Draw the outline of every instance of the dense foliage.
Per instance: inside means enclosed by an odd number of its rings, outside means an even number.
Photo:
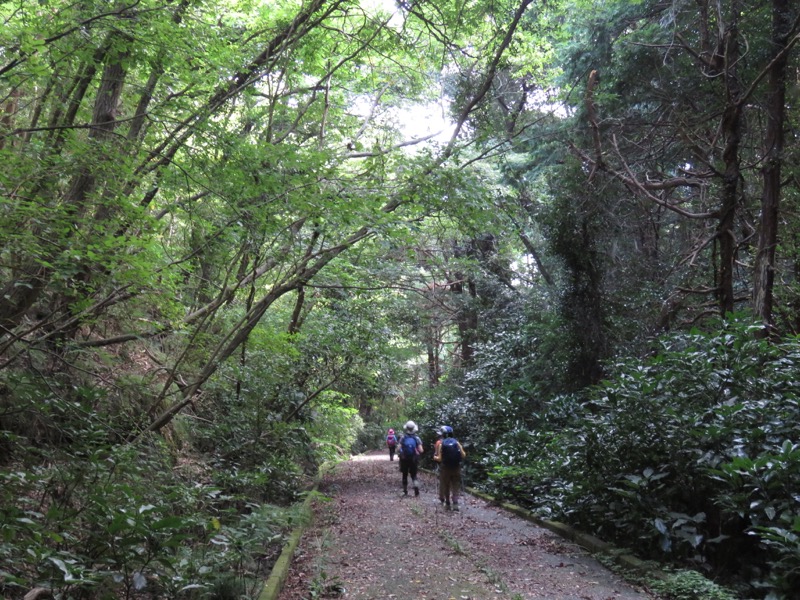
[[[497,355],[492,352],[461,388],[461,397],[442,404],[430,418],[456,423],[471,454],[472,480],[497,495],[529,507],[545,517],[568,521],[652,559],[686,565],[740,587],[744,596],[769,593],[772,598],[790,597],[797,588],[800,506],[796,491],[800,483],[800,452],[795,431],[800,408],[796,372],[800,343],[794,338],[775,344],[753,336],[758,324],[738,319],[721,324],[712,334],[694,330],[662,337],[647,359],[625,360],[609,366],[610,375],[601,384],[532,405],[492,384],[491,370],[499,368]],[[508,363],[519,388],[535,389],[537,382],[514,368],[514,360]],[[506,390],[514,385],[505,378]]]
[[[587,498],[595,496],[615,514],[606,526],[639,543],[646,537],[651,548],[730,571],[787,595],[797,587],[797,546],[790,541],[796,538],[800,522],[795,494],[800,476],[798,448],[793,424],[798,416],[796,369],[798,343],[794,339],[773,347],[762,341],[754,341],[747,328],[731,328],[709,336],[693,332],[667,340],[664,349],[643,365],[619,365],[617,374],[584,407],[592,413],[583,432],[566,450],[569,454],[578,450],[578,439],[584,436],[579,469],[594,473],[580,485],[588,485]]]

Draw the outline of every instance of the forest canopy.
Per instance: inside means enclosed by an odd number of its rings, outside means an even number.
[[[429,441],[437,425],[451,424],[468,452],[470,483],[666,563],[701,572],[743,598],[791,598],[800,585],[800,459],[797,382],[799,317],[798,127],[800,12],[790,0],[611,0],[419,1],[335,0],[0,0],[0,592],[13,599],[39,588],[64,597],[255,597],[310,482],[322,462],[380,446],[385,429],[415,417]]]

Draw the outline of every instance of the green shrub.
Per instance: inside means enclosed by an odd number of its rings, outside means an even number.
[[[359,432],[356,440],[353,445],[353,453],[358,454],[372,450],[385,448],[385,443],[386,433],[390,427],[375,423],[366,423]]]
[[[294,461],[283,463],[265,461],[274,472],[258,471],[259,463],[239,480],[222,481],[227,487],[216,485],[214,480],[229,469],[214,469],[184,446],[180,457],[165,436],[143,436],[136,442],[123,442],[118,426],[92,407],[105,404],[106,392],[79,386],[59,397],[33,385],[21,385],[11,398],[20,410],[4,412],[0,446],[13,447],[0,474],[0,597],[19,597],[36,586],[50,587],[56,597],[112,598],[146,594],[161,597],[198,597],[215,587],[246,590],[254,595],[281,546],[285,534],[291,525],[292,512],[265,504],[249,477],[269,475],[276,482],[293,481]],[[232,587],[217,579],[223,575],[238,582]],[[301,447],[292,439],[281,443],[291,450]],[[283,495],[295,497],[296,489]]]
[[[750,595],[779,597],[798,587],[800,506],[796,490],[800,489],[800,452],[795,424],[800,420],[800,384],[796,376],[800,345],[794,338],[776,345],[753,335],[754,328],[747,320],[732,320],[710,335],[699,331],[666,336],[650,359],[618,361],[607,381],[574,397],[559,397],[533,421],[513,421],[503,430],[488,418],[481,433],[469,432],[482,440],[481,458],[488,488],[544,515],[568,521],[622,546],[635,548],[641,555],[718,573],[750,586]],[[481,416],[490,416],[497,402],[489,401]]]
[[[322,393],[310,408],[310,419],[306,425],[306,429],[313,440],[320,461],[337,460],[349,456],[353,450],[359,435],[364,427],[364,423],[357,410],[346,406],[346,397],[338,393],[330,391]]]
[[[684,570],[675,573],[669,574],[666,580],[658,580],[651,583],[650,587],[662,597],[668,600],[736,600],[736,595],[709,580],[698,572],[690,570]]]

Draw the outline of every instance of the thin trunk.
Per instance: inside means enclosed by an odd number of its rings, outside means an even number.
[[[133,143],[139,140],[142,135],[144,128],[145,118],[157,84],[163,73],[163,67],[159,64],[153,68],[148,80],[143,89],[133,117],[130,126],[127,137],[128,141]]]
[[[441,373],[439,350],[441,343],[438,326],[430,325],[427,329],[427,344],[428,384],[430,388],[434,388],[439,385]]]
[[[136,142],[142,135],[144,127],[145,118],[157,84],[164,72],[163,61],[163,57],[159,57],[153,66],[147,82],[142,90],[139,101],[133,116],[127,138],[129,142]],[[173,16],[172,21],[177,25],[181,24],[184,15],[190,4],[189,0],[183,0],[177,8]]]
[[[105,68],[99,89],[97,93],[91,129],[88,137],[99,142],[107,141],[117,125],[116,114],[125,78],[125,72],[120,62],[116,61]],[[95,165],[93,160],[73,181],[65,201],[76,209],[82,209],[88,195],[94,187],[96,179],[94,169]]]
[[[297,290],[297,296],[294,308],[288,329],[288,333],[293,335],[299,333],[301,325],[301,319],[303,308],[305,301],[305,286],[300,286]]]
[[[724,80],[726,88],[727,104],[723,117],[722,130],[726,143],[723,153],[723,160],[725,164],[722,189],[722,199],[716,233],[720,261],[716,290],[717,302],[722,315],[734,311],[734,272],[737,243],[734,228],[734,224],[739,201],[741,175],[739,154],[743,129],[741,99],[741,86],[738,76],[738,64],[740,56],[738,34],[738,2],[734,1],[731,6],[731,25],[725,33],[724,46]]]
[[[5,102],[2,118],[0,118],[0,150],[4,149],[5,145],[5,140],[13,129],[14,118],[18,110],[19,99],[21,95],[20,88],[14,88]],[[10,141],[14,139],[9,137]],[[13,145],[13,140],[10,144]]]
[[[29,124],[29,131],[26,131],[23,135],[23,139],[25,143],[30,141],[33,130],[37,128],[43,111],[55,87],[54,78],[50,78],[44,90],[37,100]]]
[[[781,193],[781,173],[783,158],[786,84],[788,57],[787,47],[791,25],[790,21],[789,0],[772,0],[772,44],[774,58],[769,70],[766,106],[767,112],[764,164],[762,171],[763,187],[761,202],[761,217],[758,247],[755,264],[753,298],[753,308],[755,315],[759,317],[767,330],[773,326],[773,297],[775,254],[778,237],[778,224]]]
[[[549,271],[543,263],[535,246],[525,232],[519,230],[518,235],[524,246],[535,262],[537,270],[542,276],[548,286],[554,286],[554,281]]]
[[[474,355],[474,346],[478,322],[478,316],[476,311],[473,306],[473,302],[477,295],[475,284],[471,279],[467,279],[467,290],[469,298],[463,298],[464,294],[464,275],[457,272],[455,281],[450,285],[450,289],[457,294],[462,296],[462,305],[458,312],[457,321],[457,325],[459,333],[459,345],[460,349],[459,358],[460,367],[465,368],[472,362]]]
[[[247,339],[241,345],[240,358],[239,362],[241,369],[240,373],[244,373],[247,362]],[[248,295],[245,307],[247,311],[251,310],[255,299],[256,285],[251,285]],[[240,400],[242,389],[242,381],[241,376],[237,376],[236,387],[236,398]]]
[[[123,64],[128,55],[127,50],[113,57],[104,68],[95,99],[91,127],[87,138],[96,143],[96,148],[91,149],[92,156],[83,157],[84,164],[72,181],[63,203],[71,215],[76,230],[81,229],[80,221],[93,210],[92,218],[102,229],[113,214],[113,198],[105,197],[93,208],[93,193],[98,187],[99,163],[110,161],[113,134],[118,125],[117,114],[126,76],[126,71]],[[62,292],[53,296],[51,303],[55,313],[65,314],[66,318],[75,316],[75,306],[91,287],[91,282],[96,276],[94,261],[82,261],[68,288]],[[79,319],[72,327],[64,331],[63,339],[73,338],[81,323]],[[83,236],[93,235],[91,226],[83,226]],[[102,154],[96,155],[98,149]]]
[[[73,87],[68,92],[68,101],[66,114],[61,119],[61,106],[56,106],[53,112],[48,126],[56,128],[51,134],[53,138],[51,155],[59,154],[65,139],[66,128],[73,126],[79,109],[85,97],[89,86],[97,72],[98,65],[102,64],[109,50],[111,43],[111,35],[105,43],[95,51],[91,61],[85,65],[83,70],[73,83]]]
[[[0,290],[0,334],[10,331],[17,326],[24,315],[40,297],[51,276],[52,267],[44,267],[37,263],[22,264],[15,270],[13,276]],[[55,108],[49,123],[50,127],[68,127],[73,124],[80,105],[97,70],[97,61],[106,56],[110,42],[108,41],[96,51],[92,61],[86,65],[68,92],[69,102],[67,112],[63,114],[60,107]],[[50,156],[59,155],[64,138],[62,128],[51,141]],[[27,194],[32,197],[37,196],[45,190],[47,183],[44,179],[40,179]],[[79,175],[71,184],[70,195],[81,192],[87,186]],[[101,103],[99,91],[95,110],[95,118],[99,115],[102,109],[111,98],[107,97]],[[100,131],[92,133],[97,136]]]

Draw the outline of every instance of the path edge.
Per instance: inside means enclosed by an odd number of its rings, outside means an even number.
[[[627,570],[662,580],[668,579],[667,575],[647,562],[631,554],[623,552],[611,544],[600,539],[595,536],[579,531],[564,523],[545,519],[538,517],[526,509],[512,503],[501,501],[486,493],[470,487],[463,488],[471,495],[478,497],[522,518],[542,527],[560,536],[573,542],[594,554],[602,554],[609,557],[619,566]]]
[[[295,553],[306,530],[310,524],[313,517],[312,512],[312,504],[320,483],[323,470],[321,468],[314,482],[300,508],[299,525],[294,528],[280,555],[274,564],[257,600],[277,600],[282,590],[288,576],[294,557]]]

